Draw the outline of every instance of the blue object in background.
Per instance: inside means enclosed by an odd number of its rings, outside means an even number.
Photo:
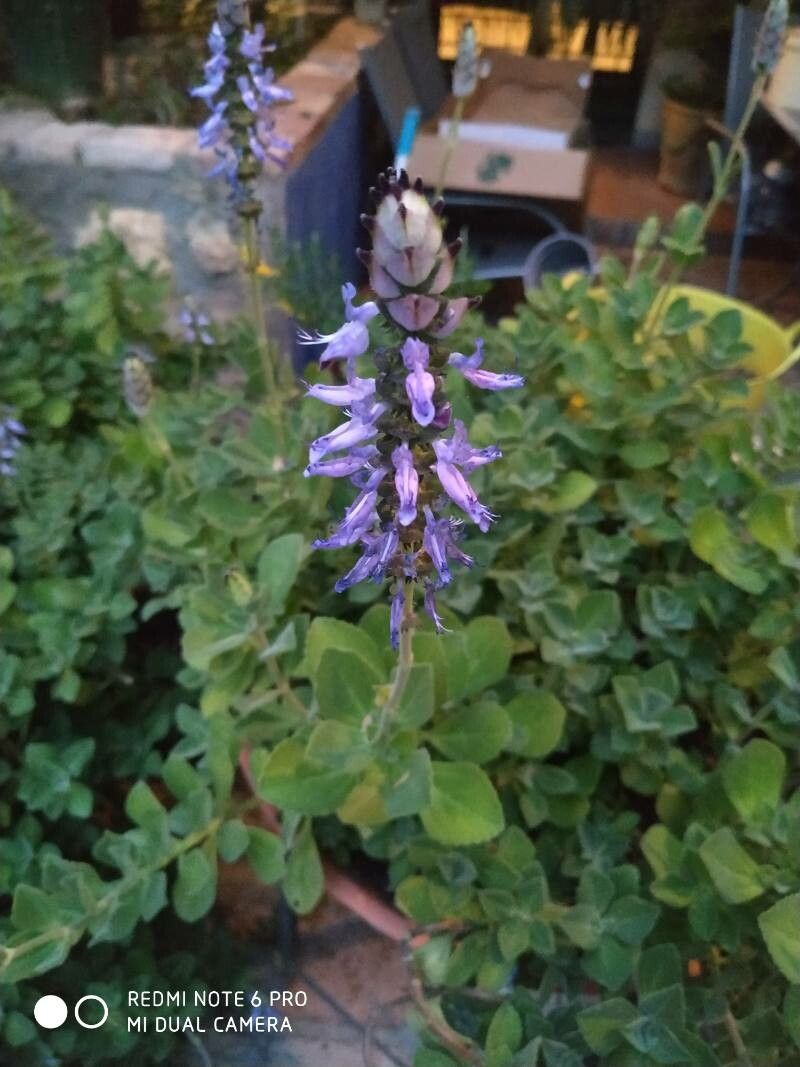
[[[396,170],[405,169],[412,151],[421,116],[421,109],[417,107],[408,107],[405,112],[402,127],[396,148],[395,165]]]
[[[362,102],[359,94],[355,94],[342,108],[303,162],[288,175],[286,190],[286,235],[289,241],[303,241],[318,233],[325,249],[336,254],[342,266],[343,281],[360,279],[363,270],[354,253],[359,241],[359,221],[364,191],[367,185],[362,147]]]

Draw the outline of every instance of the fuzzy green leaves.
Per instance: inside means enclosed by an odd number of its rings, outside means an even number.
[[[488,777],[479,767],[470,763],[441,763],[433,762],[433,786],[430,807],[422,813],[422,820],[426,830],[435,840],[452,845],[476,844],[491,839],[502,831],[505,821],[499,799]]]

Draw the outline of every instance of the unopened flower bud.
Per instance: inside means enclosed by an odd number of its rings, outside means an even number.
[[[781,54],[783,41],[787,29],[789,14],[789,5],[788,0],[771,0],[761,24],[754,49],[753,62],[753,70],[756,75],[766,75],[771,73],[776,67]]]
[[[144,360],[138,355],[130,355],[125,360],[123,366],[123,393],[125,402],[130,412],[139,418],[146,416],[151,406],[154,390],[150,372]]]
[[[462,28],[459,40],[458,49],[452,76],[452,91],[454,96],[458,98],[467,98],[475,91],[480,74],[480,65],[475,28],[471,22],[466,22]]]
[[[238,607],[244,607],[248,605],[252,599],[253,593],[252,585],[246,576],[240,571],[236,569],[229,569],[226,574],[226,583],[227,589],[231,597]]]

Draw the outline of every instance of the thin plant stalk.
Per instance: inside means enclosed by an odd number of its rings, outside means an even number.
[[[704,237],[713,218],[727,194],[734,171],[747,131],[764,92],[768,75],[761,74],[756,77],[748,103],[732,139],[726,156],[714,179],[712,193],[699,220],[695,236],[697,242]],[[675,264],[658,296],[644,340],[645,345],[652,340],[671,294],[683,275],[686,268],[684,264]]]
[[[264,382],[265,389],[273,404],[276,394],[277,378],[269,343],[262,289],[259,275],[260,257],[257,220],[253,218],[245,218],[243,222],[245,234],[245,270],[249,292],[250,313],[257,344]]]
[[[460,127],[463,116],[466,98],[459,96],[456,100],[452,116],[450,120],[447,140],[435,193],[434,200],[438,200],[442,195],[445,187],[447,175],[457,143],[459,139]]]
[[[413,649],[413,638],[415,627],[414,600],[414,583],[408,580],[404,587],[403,613],[397,663],[394,679],[387,699],[381,710],[378,727],[378,737],[382,736],[398,710],[410,678],[414,662]]]

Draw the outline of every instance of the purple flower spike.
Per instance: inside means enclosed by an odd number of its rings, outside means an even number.
[[[399,646],[403,619],[405,599],[405,591],[404,584],[400,582],[392,599],[390,613],[390,637],[392,648],[396,650]]]
[[[399,503],[397,518],[398,523],[403,526],[409,526],[417,517],[417,498],[419,482],[419,477],[414,464],[414,457],[407,443],[403,443],[392,452],[392,461],[396,471],[395,482]]]
[[[452,353],[448,360],[448,364],[457,368],[470,383],[479,388],[496,391],[511,388],[519,388],[525,385],[525,378],[519,375],[503,373],[496,373],[481,369],[484,356],[482,339],[477,339],[474,353],[468,357],[458,353]]]
[[[190,96],[204,100],[211,113],[199,129],[199,144],[201,148],[213,150],[220,159],[209,175],[224,175],[231,188],[233,201],[245,218],[257,217],[261,210],[256,191],[257,175],[268,159],[282,166],[290,146],[274,134],[274,119],[269,111],[275,102],[291,98],[291,94],[274,86],[274,72],[263,67],[262,54],[271,48],[264,43],[265,29],[260,23],[249,29],[242,18],[229,18],[220,13],[220,21],[213,24],[208,40],[211,57],[204,65],[204,83],[190,90]],[[253,117],[249,122],[229,121],[230,114],[239,112],[242,102]]]
[[[467,477],[470,472],[500,458],[499,447],[473,447],[463,422],[456,420],[451,435],[441,436],[452,424],[452,407],[443,394],[448,366],[485,389],[502,389],[523,384],[521,377],[483,372],[481,342],[471,357],[445,351],[439,341],[453,331],[476,301],[464,296],[448,301],[445,291],[452,280],[454,261],[461,243],[445,244],[442,220],[443,203],[429,205],[420,180],[412,186],[406,173],[390,171],[372,192],[377,211],[361,218],[372,237],[372,251],[357,253],[369,272],[370,285],[379,305],[370,301],[354,307],[355,287],[343,288],[346,322],[334,335],[302,333],[304,343],[326,343],[322,362],[337,358],[347,359],[347,385],[314,385],[307,392],[324,402],[349,408],[349,421],[312,443],[307,473],[349,478],[361,492],[331,536],[315,545],[330,548],[361,542],[361,557],[335,585],[339,592],[365,580],[394,580],[390,612],[390,635],[393,648],[400,647],[407,596],[413,605],[414,589],[424,590],[424,605],[438,632],[445,629],[435,601],[436,590],[453,582],[452,563],[472,567],[474,560],[458,546],[465,524],[449,513],[451,502],[485,533],[495,517],[479,500]],[[381,313],[390,338],[375,355],[375,378],[357,378],[353,361],[369,350],[368,321]],[[329,452],[340,452],[342,457],[321,461]]]

